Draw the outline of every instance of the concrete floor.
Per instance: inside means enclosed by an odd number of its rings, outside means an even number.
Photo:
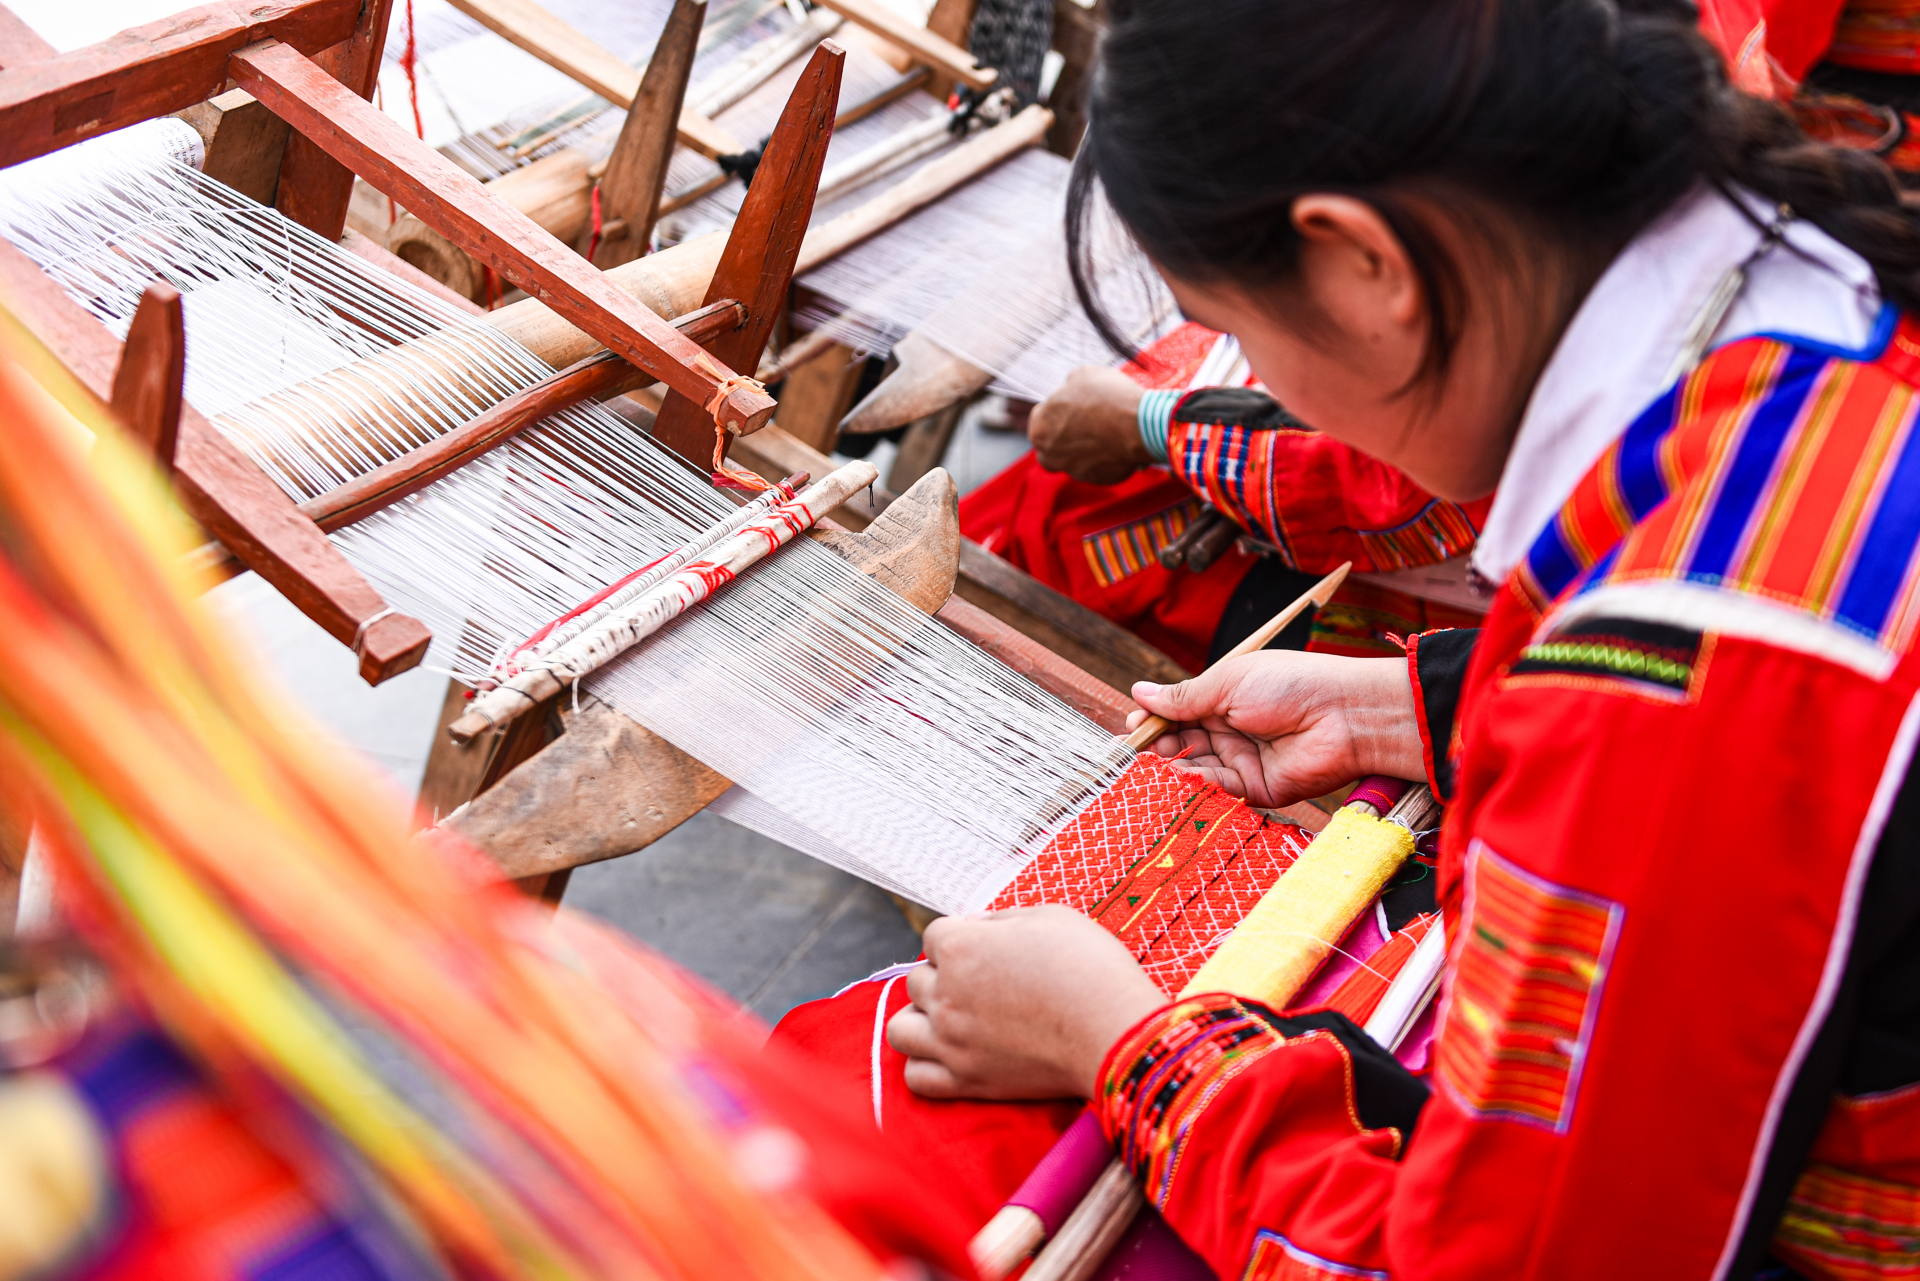
[[[703,813],[659,842],[635,854],[579,869],[570,883],[565,905],[606,919],[714,984],[772,1023],[800,1002],[827,995],[879,969],[917,955],[919,938],[886,894],[812,858],[712,814]],[[352,656],[259,579],[248,574],[219,588],[210,598],[253,642],[262,662],[343,750],[359,751],[393,782],[395,803],[412,806],[445,690],[445,676],[416,670],[372,688],[359,680]],[[964,493],[1025,452],[1024,437],[981,430],[978,406],[962,421],[947,460]],[[893,446],[883,444],[872,458],[885,473]]]

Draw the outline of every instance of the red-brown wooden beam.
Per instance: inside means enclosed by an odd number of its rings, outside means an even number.
[[[327,533],[347,527],[423,489],[467,463],[504,444],[531,425],[586,400],[603,398],[629,389],[648,378],[612,352],[604,352],[580,362],[501,402],[459,427],[300,506],[300,510]],[[739,327],[745,309],[733,300],[721,300],[679,318],[674,326],[702,344]]]
[[[9,68],[45,60],[58,56],[58,51],[29,25],[4,5],[0,5],[0,68]]]
[[[225,90],[230,55],[238,49],[271,38],[303,51],[317,52],[354,37],[364,0],[225,0],[125,31],[93,46],[0,71],[0,166],[8,166],[135,123],[183,109]]]
[[[355,173],[297,131],[288,138],[280,170],[275,205],[283,214],[329,240],[338,240],[344,233]],[[314,62],[361,99],[372,100],[389,27],[393,0],[367,0],[354,36],[317,55]]]
[[[183,405],[175,456],[175,487],[189,513],[242,563],[259,574],[334,637],[357,650],[362,676],[373,684],[418,665],[432,636],[420,621],[390,611],[382,597],[258,466],[189,405]],[[0,290],[17,316],[101,402],[109,404],[123,344],[21,251],[0,238]]]
[[[735,373],[619,288],[524,214],[492,195],[477,181],[284,43],[271,42],[236,51],[229,65],[235,81],[302,134],[497,273],[636,366],[705,406]],[[721,420],[738,433],[755,430],[771,418],[776,402],[751,386],[732,386],[719,407]]]
[[[162,470],[172,475],[183,403],[184,356],[184,314],[180,292],[157,280],[148,287],[132,319],[111,388],[110,406],[132,435],[149,449]]]
[[[833,134],[845,53],[831,41],[822,41],[797,82],[768,143],[709,286],[706,303],[731,296],[747,303],[747,324],[715,340],[709,348],[716,358],[734,367],[756,367],[775,319],[784,309],[797,256],[809,222],[826,151]],[[675,388],[665,398],[655,424],[655,439],[700,466],[710,463],[716,442],[713,417]],[[718,442],[723,455],[732,438],[723,435]]]

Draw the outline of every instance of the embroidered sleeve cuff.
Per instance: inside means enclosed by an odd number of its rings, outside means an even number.
[[[1185,392],[1180,389],[1150,390],[1144,393],[1137,409],[1137,419],[1142,442],[1149,454],[1158,462],[1166,462],[1168,458],[1168,434],[1173,410]]]
[[[1409,672],[1428,779],[1435,796],[1445,802],[1452,799],[1453,775],[1450,751],[1459,701],[1474,643],[1479,635],[1479,629],[1447,629],[1425,632],[1409,639],[1407,650]]]
[[[1254,1011],[1229,994],[1213,993],[1182,999],[1144,1020],[1117,1042],[1103,1062],[1093,1101],[1109,1140],[1157,1207],[1165,1204],[1182,1147],[1196,1119],[1218,1093],[1220,1086],[1284,1043],[1282,1037]]]

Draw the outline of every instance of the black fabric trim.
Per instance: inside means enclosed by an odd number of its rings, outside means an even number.
[[[1437,912],[1439,908],[1437,897],[1437,875],[1435,869],[1416,859],[1408,859],[1399,872],[1382,892],[1380,898],[1389,931],[1395,934],[1406,928],[1416,917]]]
[[[1537,644],[1529,645],[1508,670],[1516,677],[1538,674],[1567,674],[1622,681],[1684,693],[1689,689],[1702,640],[1702,632],[1642,620],[1594,618],[1558,630]]]
[[[1289,568],[1277,557],[1260,556],[1242,578],[1229,598],[1211,641],[1206,662],[1209,667],[1225,656],[1232,648],[1317,584],[1320,577]],[[1317,610],[1309,607],[1264,648],[1303,650],[1310,638]]]
[[[1252,430],[1312,430],[1283,407],[1268,393],[1250,388],[1205,388],[1190,393],[1177,404],[1172,417],[1180,422],[1225,426],[1237,426]]]
[[[1346,1048],[1353,1065],[1356,1108],[1361,1124],[1370,1129],[1393,1127],[1402,1133],[1401,1157],[1409,1149],[1417,1122],[1431,1091],[1345,1014],[1327,1010],[1293,1015],[1281,1015],[1253,1001],[1243,999],[1242,1004],[1286,1038],[1323,1030],[1329,1032]]]
[[[1893,806],[1862,889],[1853,942],[1835,1001],[1792,1087],[1772,1144],[1749,1222],[1729,1277],[1752,1277],[1762,1267],[1779,1218],[1827,1116],[1834,1094],[1874,1094],[1920,1082],[1920,761],[1911,765]]]
[[[1426,731],[1433,750],[1434,781],[1443,801],[1451,799],[1454,789],[1453,765],[1448,756],[1448,749],[1473,647],[1481,629],[1448,629],[1420,635],[1415,648],[1415,665],[1426,716]]]

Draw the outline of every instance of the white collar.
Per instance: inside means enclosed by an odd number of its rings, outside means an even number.
[[[1661,393],[1689,329],[1721,279],[1759,245],[1763,232],[1715,189],[1704,188],[1665,214],[1630,243],[1596,283],[1564,333],[1530,398],[1472,560],[1475,570],[1490,582],[1500,583],[1518,564],[1594,462]],[[1808,222],[1790,222],[1785,245],[1760,258],[1717,334],[1716,345],[1757,334],[1786,334],[1848,351],[1860,351],[1872,338],[1882,307],[1869,264]],[[1763,201],[1747,199],[1762,224],[1771,212]]]

